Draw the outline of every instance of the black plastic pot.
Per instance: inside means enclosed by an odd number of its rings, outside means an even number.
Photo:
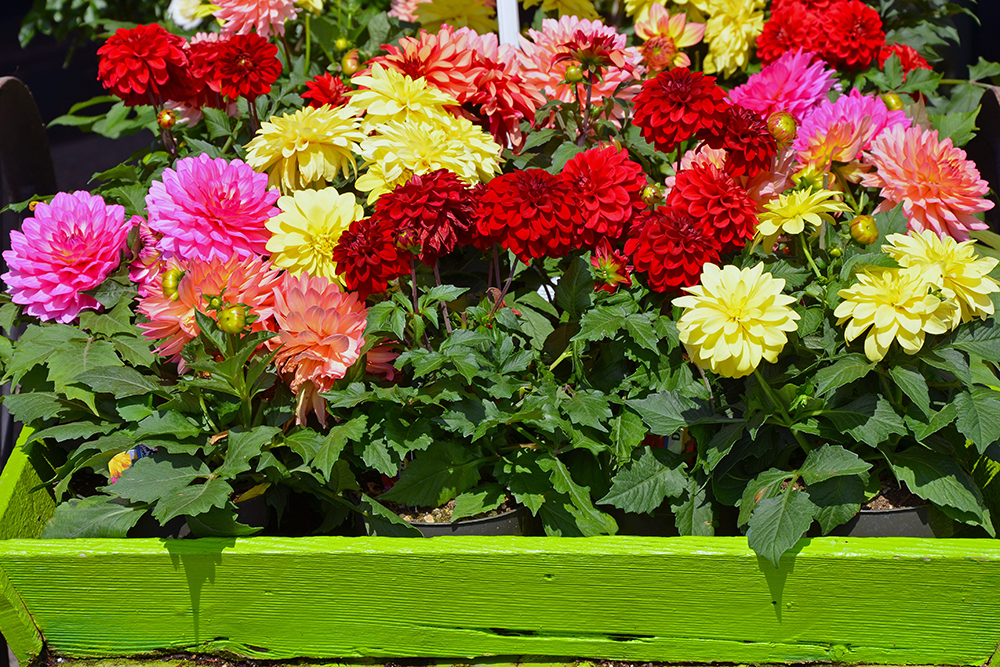
[[[500,535],[519,536],[524,534],[525,512],[520,508],[496,516],[445,523],[407,522],[414,527],[418,529],[424,537],[447,536],[472,536],[479,535],[496,536]]]
[[[832,530],[830,535],[848,537],[898,537],[939,538],[952,537],[955,533],[955,523],[930,505],[883,510],[862,510],[848,522]]]

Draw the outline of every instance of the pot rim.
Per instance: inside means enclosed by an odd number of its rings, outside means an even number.
[[[523,506],[519,506],[506,512],[492,516],[470,519],[460,519],[456,521],[446,522],[421,522],[405,520],[410,524],[414,526],[443,526],[470,525],[508,519],[514,515],[519,514],[524,510]]]
[[[881,514],[898,513],[910,511],[917,511],[923,508],[930,507],[932,503],[925,503],[925,504],[914,506],[902,507],[886,509],[860,509],[858,513]]]

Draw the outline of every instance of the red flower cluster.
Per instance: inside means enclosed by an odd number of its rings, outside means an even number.
[[[700,132],[719,135],[723,129],[729,104],[725,101],[725,92],[715,83],[715,79],[685,68],[676,68],[661,73],[654,78],[644,82],[642,89],[634,99],[634,123],[641,128],[644,138],[662,152],[669,153],[674,151],[680,143]]]
[[[361,301],[371,294],[384,292],[390,281],[409,272],[412,255],[397,246],[392,221],[382,218],[372,217],[352,222],[348,229],[342,233],[332,253],[338,275],[343,276],[347,290],[358,292]]]
[[[597,148],[579,153],[568,161],[561,175],[571,183],[580,200],[575,213],[579,219],[577,226],[581,247],[595,247],[601,239],[616,240],[622,236],[633,217],[646,206],[641,195],[646,182],[642,167],[629,159],[627,150],[611,147]]]
[[[625,246],[625,253],[632,256],[635,270],[645,272],[649,288],[658,292],[678,292],[681,288],[698,284],[704,264],[717,262],[722,248],[717,236],[715,227],[703,220],[694,218],[684,208],[673,208],[668,205],[653,211],[641,213],[637,221],[638,235],[628,240]]]
[[[446,170],[438,170],[427,174],[412,176],[408,182],[381,196],[376,203],[375,216],[388,222],[397,235],[397,245],[405,249],[411,249],[425,265],[433,266],[440,257],[451,252],[474,224],[473,218],[474,210],[471,190],[451,172]]]
[[[884,46],[879,53],[878,58],[878,65],[880,69],[884,69],[886,61],[893,55],[898,56],[901,62],[905,78],[905,74],[916,69],[932,69],[928,62],[913,48],[907,45],[896,43]]]
[[[755,112],[734,104],[727,111],[723,133],[700,135],[711,148],[727,150],[725,170],[734,177],[746,176],[752,178],[761,172],[769,170],[777,153],[777,144],[767,126],[767,122]]]
[[[148,105],[161,106],[165,100],[186,96],[192,84],[187,73],[189,62],[184,50],[185,44],[183,38],[173,35],[157,24],[138,26],[132,29],[119,29],[97,51],[99,56],[98,77],[104,87],[123,100],[127,106]]]
[[[315,77],[312,81],[306,82],[307,91],[301,94],[302,99],[309,100],[309,106],[317,108],[326,104],[336,108],[349,102],[349,93],[353,90],[339,78],[328,73],[324,73]]]
[[[147,104],[159,107],[169,100],[198,108],[209,106],[220,108],[225,104],[219,95],[234,100],[239,97],[254,98],[268,92],[281,71],[281,65],[276,57],[277,47],[258,35],[237,35],[227,39],[207,39],[190,44],[154,23],[130,29],[119,29],[99,50],[99,78],[104,86],[130,106]]]
[[[731,175],[709,164],[701,164],[677,173],[674,186],[667,198],[666,206],[686,213],[692,218],[707,226],[724,251],[743,247],[753,236],[757,225],[756,204]]]
[[[766,66],[788,51],[800,48],[815,52],[833,67],[841,69],[859,69],[867,67],[876,60],[885,43],[885,35],[882,29],[882,22],[877,12],[860,0],[782,0],[773,4],[772,14],[757,41],[757,53]]]

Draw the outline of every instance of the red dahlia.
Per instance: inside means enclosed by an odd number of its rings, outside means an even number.
[[[526,169],[502,175],[491,180],[480,199],[477,214],[477,225],[480,236],[496,238],[503,247],[514,252],[517,257],[525,263],[542,256],[561,257],[580,245],[580,239],[573,221],[580,203],[570,182],[561,176],[555,176],[541,169]]]
[[[281,63],[276,56],[278,48],[256,33],[242,35],[234,35],[220,44],[213,78],[209,83],[211,88],[225,97],[234,100],[240,97],[245,97],[251,101],[260,95],[267,94],[282,71]]]
[[[821,56],[832,66],[839,69],[858,69],[868,67],[877,57],[885,44],[885,35],[882,29],[882,22],[876,10],[866,5],[860,0],[848,0],[833,5],[822,15]]]
[[[685,212],[691,217],[708,227],[710,232],[721,244],[723,251],[743,247],[753,236],[757,225],[756,204],[742,187],[726,172],[709,164],[701,164],[676,173],[674,186],[667,199],[666,206]]]
[[[698,284],[704,264],[717,262],[722,248],[715,228],[694,218],[682,209],[675,209],[668,206],[641,213],[638,228],[642,229],[637,237],[629,239],[625,247],[625,252],[632,256],[635,270],[646,273],[648,287],[656,292],[679,292],[682,288]]]
[[[746,176],[752,178],[761,172],[769,170],[777,153],[777,147],[774,137],[768,129],[767,122],[755,112],[734,104],[729,108],[722,133],[711,135],[705,133],[699,135],[711,148],[727,150],[725,170],[734,177]]]
[[[603,238],[615,240],[622,236],[634,215],[646,207],[641,195],[647,181],[641,166],[630,160],[626,150],[612,147],[598,147],[579,153],[567,162],[562,173],[563,178],[568,180],[580,199],[576,215],[581,247],[592,248]]]
[[[789,0],[780,4],[775,4],[771,17],[763,27],[763,32],[758,36],[756,44],[757,54],[765,66],[771,64],[789,50],[802,49],[815,52],[820,50],[822,28],[819,13],[812,11],[803,3]]]
[[[896,43],[884,46],[880,51],[878,57],[878,68],[884,69],[886,61],[893,55],[898,56],[901,62],[905,78],[905,74],[916,69],[932,69],[928,62],[913,48],[907,45]]]
[[[132,29],[119,29],[97,51],[99,56],[98,77],[104,87],[124,101],[127,106],[148,105],[159,106],[169,99],[181,99],[187,96],[191,83],[187,70],[189,63],[184,50],[185,42],[182,38],[172,34],[157,24],[138,26]]]
[[[458,243],[461,235],[473,225],[473,202],[470,189],[451,172],[446,170],[439,170],[422,175],[413,175],[408,182],[381,196],[376,203],[375,215],[390,222],[397,235],[397,244],[404,248],[412,248],[424,265],[433,266],[440,257],[452,251]]]
[[[783,10],[793,4],[799,4],[811,11],[818,12],[822,12],[827,10],[833,5],[846,0],[774,0],[771,7],[772,13]]]
[[[676,68],[661,73],[652,79],[645,81],[634,101],[634,123],[641,128],[643,136],[659,150],[665,153],[673,152],[680,143],[690,138],[699,131],[720,132],[728,105],[725,100],[725,92],[715,83],[715,79],[685,68]]]
[[[332,253],[337,273],[343,276],[347,290],[358,292],[361,300],[372,294],[384,292],[390,281],[409,272],[412,255],[396,246],[395,231],[391,221],[372,217],[352,222],[348,229],[342,233]]]
[[[309,106],[317,108],[327,104],[333,107],[338,107],[347,103],[352,89],[339,78],[327,73],[315,77],[312,81],[306,82],[307,91],[301,94],[301,98],[309,100]]]
[[[603,290],[609,293],[614,293],[620,285],[631,286],[632,282],[630,274],[632,268],[627,262],[626,256],[620,251],[612,248],[607,238],[602,238],[594,251],[591,260],[597,279],[595,283],[595,291]]]

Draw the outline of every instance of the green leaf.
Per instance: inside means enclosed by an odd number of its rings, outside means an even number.
[[[1000,74],[1000,63],[996,63],[985,60],[981,55],[977,63],[969,66],[969,81],[980,81],[985,79],[989,79]]]
[[[625,328],[636,343],[644,348],[654,352],[658,352],[660,339],[656,334],[650,321],[648,314],[637,314],[630,315],[624,319],[623,323]]]
[[[569,498],[564,494],[550,493],[541,507],[538,515],[541,520],[545,535],[551,537],[582,537],[586,535],[578,525],[576,517],[573,513],[575,509]]]
[[[140,441],[146,437],[157,435],[167,435],[182,439],[194,437],[202,434],[203,430],[200,424],[189,417],[175,411],[158,411],[157,413],[139,422],[135,435],[136,440]]]
[[[54,426],[34,432],[25,443],[26,444],[39,440],[53,440],[61,442],[68,440],[84,440],[99,434],[106,434],[118,428],[121,424],[109,423],[96,423],[88,421],[77,421]]]
[[[975,131],[979,129],[976,124],[979,108],[969,112],[955,112],[939,115],[931,115],[929,118],[933,127],[938,131],[941,141],[949,137],[955,147],[962,147],[977,135]]]
[[[249,431],[245,431],[241,428],[230,429],[227,439],[227,446],[224,463],[215,470],[214,474],[224,478],[231,479],[241,473],[251,469],[250,459],[259,456],[262,452],[263,446],[273,441],[276,436],[281,432],[278,428],[267,426],[258,426]]]
[[[230,126],[230,120],[228,114],[224,111],[206,106],[201,109],[204,117],[209,136],[212,139],[232,136],[233,132]]]
[[[870,266],[889,268],[893,268],[898,267],[898,263],[888,255],[879,251],[870,251],[853,255],[846,259],[841,269],[840,280],[845,282],[853,280],[854,273],[861,271]]]
[[[710,407],[703,402],[693,400],[672,391],[665,391],[650,396],[644,399],[634,399],[626,401],[627,405],[637,411],[654,434],[667,436],[672,435],[679,430],[701,420],[712,417],[713,413]]]
[[[116,336],[111,341],[119,355],[123,358],[126,363],[135,366],[150,366],[157,356],[152,353],[150,342],[144,339],[132,336]]]
[[[441,285],[430,288],[421,298],[421,301],[425,299],[429,302],[433,302],[446,301],[444,302],[454,301],[470,290],[468,288],[445,285]]]
[[[530,150],[530,149],[543,144],[557,134],[556,129],[534,129],[525,136],[525,140],[521,149],[522,153]]]
[[[894,382],[906,395],[925,415],[930,416],[932,412],[930,406],[929,390],[926,379],[923,374],[910,367],[894,366],[889,371],[889,375]]]
[[[841,433],[848,433],[856,440],[874,447],[886,441],[893,434],[905,436],[907,432],[905,424],[886,399],[880,396],[876,399],[874,394],[866,394],[845,407],[826,411],[821,415],[830,420]]]
[[[365,518],[365,528],[368,535],[390,537],[422,537],[421,533],[413,526],[369,496],[362,495],[358,501]]]
[[[131,396],[144,395],[152,393],[163,396],[169,396],[168,391],[148,377],[129,367],[114,366],[98,368],[82,373],[73,377],[72,382],[86,386],[96,392],[109,393],[119,399]]]
[[[452,515],[452,521],[485,513],[493,510],[500,506],[506,499],[506,490],[502,485],[495,483],[489,483],[478,486],[474,490],[463,493],[455,498],[455,503]]]
[[[942,407],[942,409],[930,415],[929,419],[922,419],[923,415],[918,416],[910,413],[904,416],[904,420],[907,426],[912,432],[917,442],[922,442],[935,433],[954,421],[957,414],[957,411],[954,403],[948,403]]]
[[[607,399],[602,392],[582,390],[578,392],[573,398],[562,404],[563,410],[573,424],[588,426],[605,433],[609,431],[601,421],[610,419],[612,415]]]
[[[15,385],[19,384],[24,375],[37,365],[46,363],[54,350],[66,345],[82,342],[88,340],[86,334],[77,328],[60,324],[49,324],[45,325],[29,325],[22,334],[13,355],[7,365],[7,378]]]
[[[594,507],[590,494],[589,487],[579,485],[573,480],[569,471],[563,462],[557,458],[549,456],[543,456],[538,461],[539,467],[543,470],[549,472],[552,485],[556,492],[569,496],[571,503],[569,510],[581,532],[588,536],[600,534],[615,534],[618,526],[612,517],[599,511]]]
[[[835,477],[857,475],[867,482],[868,472],[871,468],[871,464],[863,460],[856,454],[839,445],[826,444],[818,449],[813,450],[808,454],[799,471],[805,484],[812,485]]]
[[[235,512],[225,507],[214,507],[206,512],[195,516],[187,516],[187,523],[193,535],[197,537],[243,537],[253,535],[261,531],[263,527],[254,527],[239,522]]]
[[[740,509],[737,524],[742,526],[747,524],[754,510],[762,500],[774,497],[781,493],[783,483],[795,476],[795,473],[785,470],[780,470],[776,468],[771,468],[760,473],[745,486],[739,505]]]
[[[559,174],[567,162],[576,155],[584,151],[585,147],[579,146],[574,142],[570,141],[566,141],[553,151],[549,171],[554,174]]]
[[[122,301],[126,301],[130,302],[137,294],[136,287],[127,281],[125,282],[119,282],[115,279],[107,279],[95,288],[84,292],[96,299],[100,304],[106,308],[114,308]],[[137,214],[141,213],[142,209],[138,209]],[[144,190],[143,186],[136,186]]]
[[[995,363],[1000,363],[1000,323],[993,319],[989,319],[985,321],[974,320],[971,324],[960,326],[948,343],[948,347],[976,355],[988,361]]]
[[[630,460],[633,452],[642,442],[647,432],[644,422],[638,415],[629,410],[623,410],[621,414],[611,422],[610,444],[617,460],[622,463]]]
[[[548,479],[548,474],[542,470],[538,462],[540,455],[538,451],[520,448],[496,466],[494,470],[494,474],[499,482],[507,487],[517,502],[531,510],[532,514],[537,516],[546,499],[546,494],[551,492],[551,485]]]
[[[735,444],[747,429],[747,425],[743,423],[733,423],[725,426],[714,434],[705,447],[702,459],[705,472],[712,472],[715,468],[732,449]]]
[[[654,452],[647,446],[640,457],[626,465],[615,474],[610,491],[597,502],[614,506],[627,512],[640,513],[649,513],[657,508],[668,498],[677,498],[684,492],[686,479],[682,462],[676,462],[671,466],[662,452]]]
[[[808,493],[795,489],[790,489],[778,496],[765,499],[760,502],[750,518],[747,534],[748,544],[754,552],[768,560],[777,568],[781,557],[786,551],[793,547],[809,528],[817,511],[817,506],[811,501]]]
[[[967,523],[982,526],[994,537],[995,533],[989,517],[989,511],[985,508],[980,490],[974,481],[954,458],[919,447],[911,447],[902,451],[894,452],[889,459],[889,463],[897,479],[903,482],[912,493],[933,503],[954,519]]]
[[[883,211],[875,213],[874,216],[879,232],[879,236],[876,242],[868,247],[869,251],[886,257],[888,256],[880,252],[882,246],[886,241],[887,237],[893,234],[906,234],[908,229],[908,219],[901,202],[889,211]],[[897,266],[893,262],[890,266]]]
[[[571,321],[579,321],[590,306],[593,298],[594,286],[589,264],[580,257],[575,257],[569,267],[560,279],[555,291],[556,305],[569,313]]]
[[[409,505],[424,507],[439,507],[459,494],[473,487],[478,483],[480,476],[479,466],[483,463],[470,449],[451,441],[443,441],[416,455],[415,459],[403,470],[399,480],[391,489],[380,496],[384,499]]]
[[[25,424],[31,424],[39,420],[46,420],[63,415],[71,409],[70,405],[57,394],[49,392],[34,392],[8,395],[3,396],[3,403],[14,417],[19,421]]]
[[[824,535],[828,534],[833,528],[847,522],[860,511],[860,505],[865,499],[865,484],[859,476],[839,476],[808,485],[807,489],[811,500],[818,507],[815,517],[818,522]]]
[[[233,490],[228,482],[220,478],[209,479],[206,483],[188,486],[169,494],[165,494],[153,507],[152,516],[163,525],[176,516],[197,516],[205,513],[214,508],[222,508],[227,504]]]
[[[705,485],[699,483],[697,479],[692,476],[687,480],[686,489],[687,493],[683,501],[678,504],[671,504],[671,510],[675,516],[675,525],[680,535],[705,536],[713,536],[715,532],[714,527],[714,512]]]
[[[151,456],[140,459],[124,472],[117,482],[106,487],[107,492],[134,502],[152,503],[172,494],[178,493],[197,478],[207,476],[210,472],[205,463],[196,457],[188,454],[170,454],[155,452]]]
[[[589,310],[584,314],[580,322],[580,330],[573,340],[594,341],[611,338],[624,326],[624,322],[627,312],[621,305],[614,306],[599,306]]]
[[[980,454],[984,453],[989,445],[1000,439],[1000,394],[994,390],[977,386],[969,390],[962,391],[955,395],[953,399],[957,414],[956,426],[960,432],[974,443]]]
[[[114,502],[106,496],[99,495],[80,499],[75,499],[58,505],[52,518],[45,526],[41,535],[41,539],[106,538],[124,538],[145,512],[145,508],[139,508]]]
[[[869,362],[863,354],[848,354],[830,366],[820,369],[816,374],[814,380],[816,384],[814,393],[818,397],[838,389],[864,377],[875,367],[874,363]]]
[[[75,378],[82,374],[107,367],[121,367],[123,364],[117,355],[113,344],[107,341],[99,341],[91,338],[83,341],[76,340],[68,342],[58,349],[51,351],[45,363],[49,367],[48,378],[59,389],[70,383],[76,382]]]
[[[110,337],[115,334],[123,333],[135,336],[137,332],[136,328],[131,322],[130,302],[122,300],[110,312],[101,314],[91,310],[83,310],[79,316],[79,324],[81,328],[92,333]]]

